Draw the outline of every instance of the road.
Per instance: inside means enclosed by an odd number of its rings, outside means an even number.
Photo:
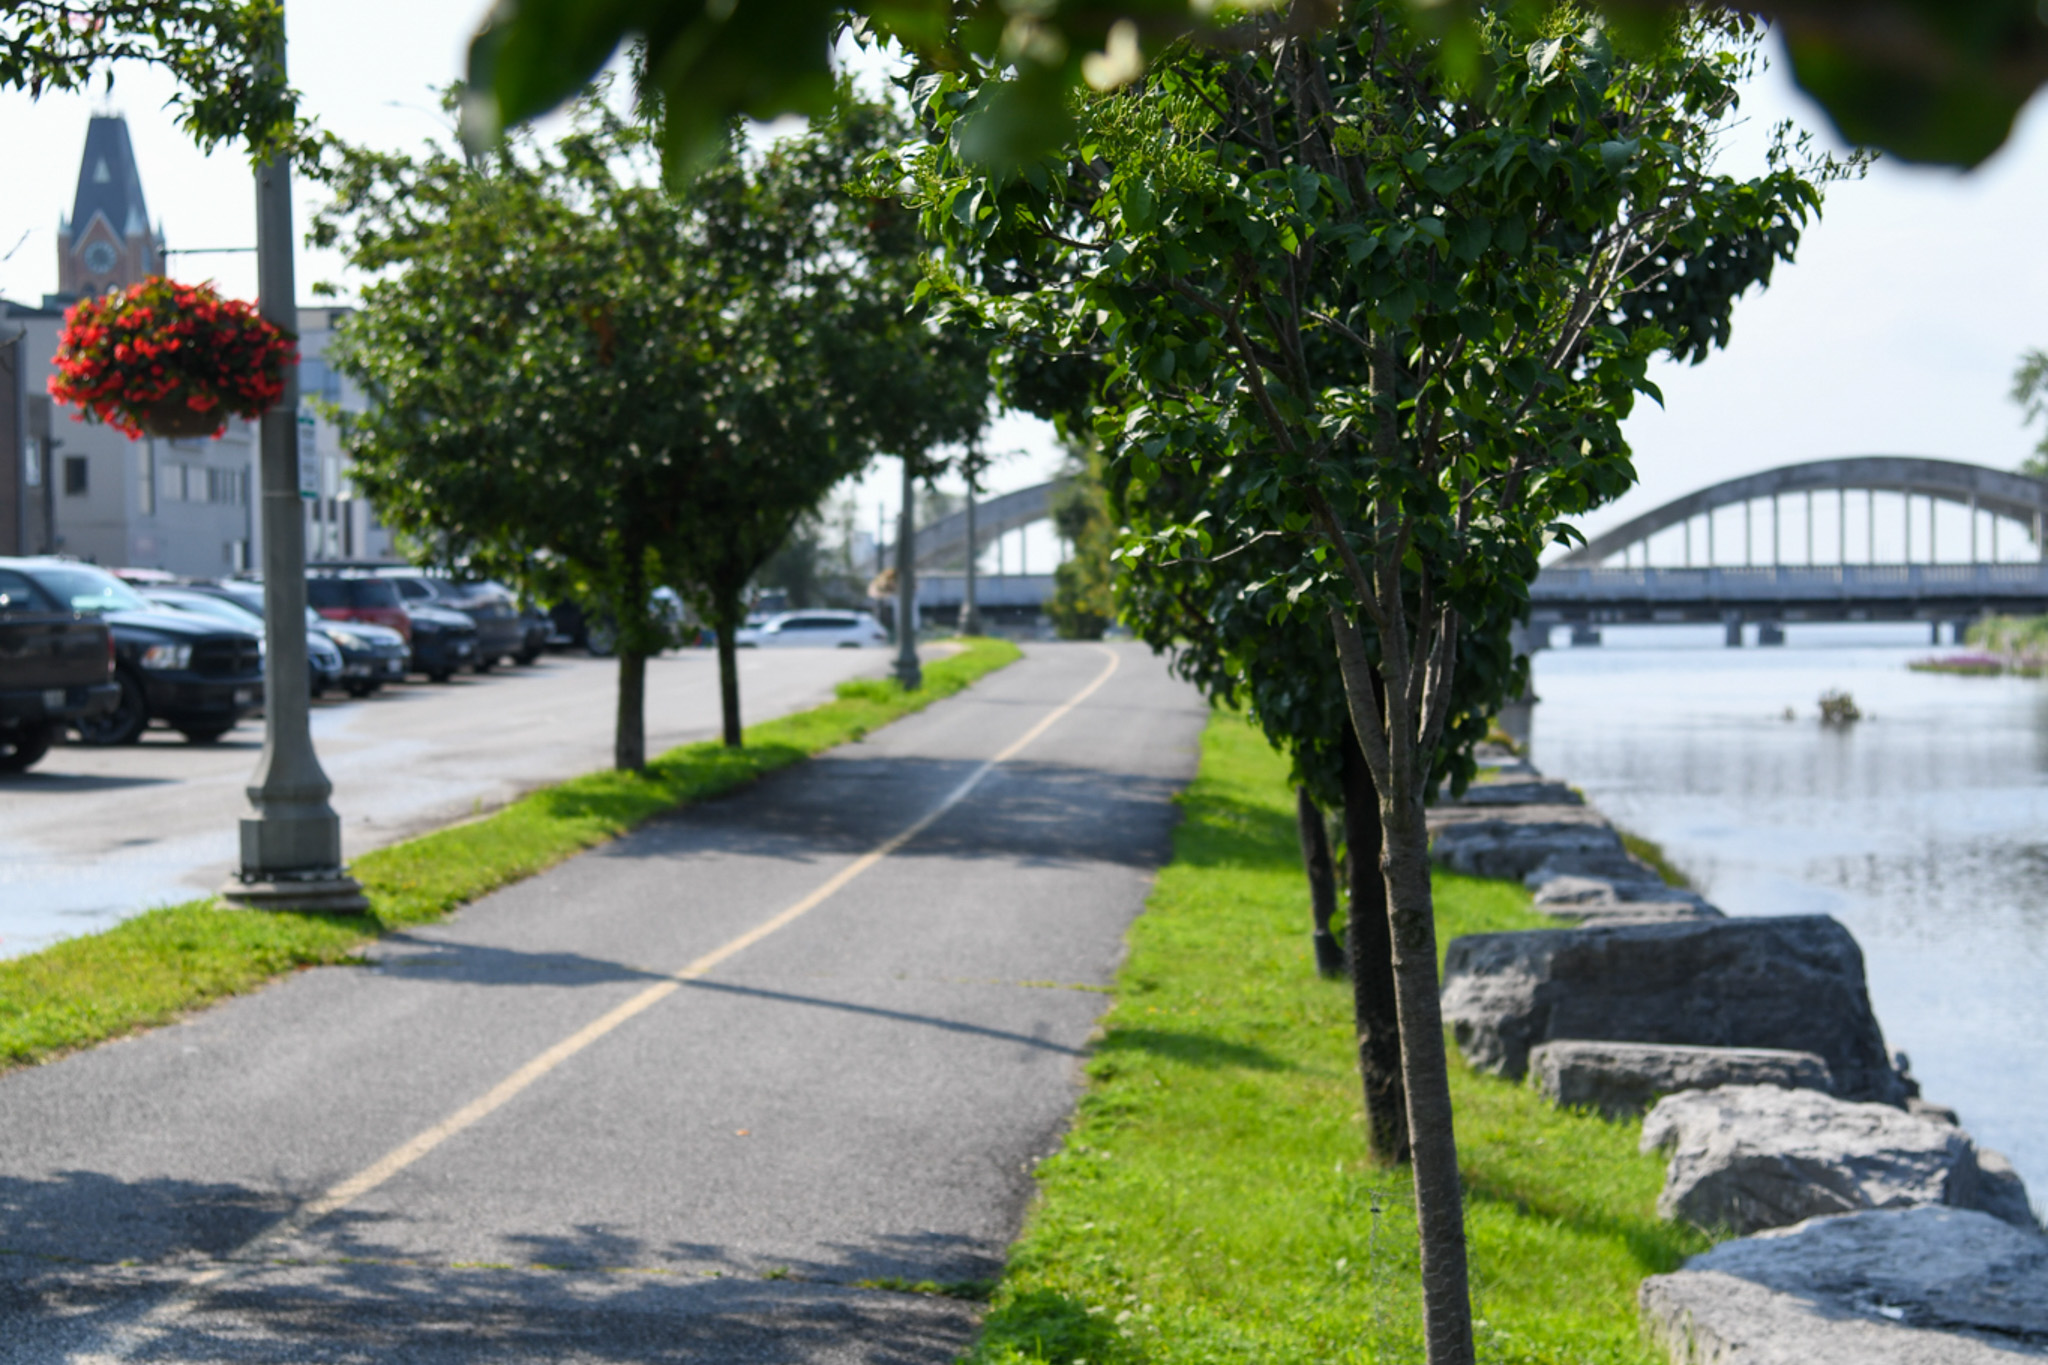
[[[1058,1140],[1127,927],[1168,851],[1173,794],[1192,774],[1205,706],[1140,647],[1048,646],[922,714],[730,796],[692,807],[474,905],[437,927],[385,941],[367,966],[315,969],[167,1028],[0,1079],[0,1338],[9,1362],[791,1362],[945,1365],[973,1338],[979,1309],[958,1299],[891,1291],[872,1282],[990,1279],[1031,1193],[1029,1166]]]
[[[119,748],[60,747],[27,774],[0,776],[0,958],[30,951],[61,937],[100,929],[143,908],[208,895],[228,877],[237,855],[238,822],[249,810],[245,790],[262,746],[261,719],[256,717],[215,746],[189,746],[176,733],[154,728],[141,745]],[[546,656],[532,667],[387,689],[371,699],[315,702],[311,729],[344,823],[344,856],[350,857],[507,802],[529,789],[611,765],[616,664],[582,657]],[[828,701],[840,680],[886,673],[888,650],[748,650],[741,658],[743,716],[751,723]],[[649,753],[719,733],[716,659],[710,650],[667,653],[647,667],[647,721]]]

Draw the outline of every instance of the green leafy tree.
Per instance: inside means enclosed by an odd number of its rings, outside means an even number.
[[[680,164],[715,149],[725,118],[819,112],[830,104],[832,44],[849,28],[895,41],[931,68],[980,76],[1008,71],[1015,79],[988,88],[974,118],[958,130],[969,155],[1004,164],[1041,154],[1074,130],[1067,96],[1078,88],[1112,89],[1142,72],[1147,47],[1155,53],[1183,35],[1229,47],[1231,8],[1195,0],[1054,0],[999,6],[963,0],[756,0],[740,6],[695,0],[623,0],[598,6],[573,0],[502,0],[492,7],[470,51],[470,81],[482,94],[472,114],[479,130],[529,119],[574,96],[625,43],[633,45],[640,80],[672,111],[671,155]],[[1917,160],[1975,167],[2003,145],[2021,108],[2048,79],[2048,20],[2035,0],[1743,0],[1731,8],[1775,25],[1785,36],[1795,77],[1851,142]],[[1505,16],[1529,33],[1560,8],[1550,0],[1409,0],[1407,16],[1441,41],[1432,57],[1453,80],[1478,73],[1491,26]],[[1593,0],[1592,8],[1646,42],[1689,19],[1691,0]],[[1296,29],[1339,21],[1342,5],[1287,6]]]
[[[1430,1361],[1463,1365],[1473,1354],[1459,1178],[1440,1011],[1424,804],[1460,703],[1459,670],[1501,664],[1458,655],[1472,631],[1521,610],[1542,549],[1572,517],[1622,492],[1635,477],[1619,429],[1658,354],[1696,361],[1727,340],[1733,302],[1793,252],[1835,163],[1802,164],[1781,136],[1767,173],[1745,180],[1713,171],[1715,145],[1758,36],[1752,21],[1703,14],[1652,47],[1620,51],[1600,25],[1563,10],[1537,37],[1505,20],[1480,25],[1470,79],[1455,79],[1402,5],[1359,0],[1319,29],[1270,13],[1243,20],[1236,45],[1182,48],[1130,85],[1079,106],[1079,134],[1064,154],[993,174],[963,159],[953,131],[986,97],[967,79],[938,76],[925,87],[933,137],[909,161],[928,229],[945,242],[962,306],[1021,336],[1070,336],[1113,362],[1097,429],[1129,501],[1167,476],[1232,484],[1235,500],[1134,538],[1125,558],[1210,559],[1275,538],[1296,544],[1275,619],[1326,622],[1339,664],[1346,708],[1378,798]],[[1017,275],[1060,276],[1059,290],[1011,292]]]
[[[1112,557],[1117,533],[1103,485],[1099,454],[1090,448],[1069,461],[1064,485],[1052,497],[1051,518],[1058,536],[1071,548],[1068,557],[1054,568],[1054,592],[1046,607],[1057,634],[1063,639],[1099,640],[1118,615],[1112,572]]]
[[[2014,373],[2010,396],[2023,410],[2025,424],[2029,426],[2048,423],[2048,351],[2033,349],[2024,354]],[[2032,453],[2021,463],[2020,472],[2039,478],[2048,479],[2048,432],[2044,432]]]
[[[663,582],[689,593],[718,630],[726,743],[741,742],[734,639],[747,583],[835,482],[865,466],[882,441],[930,441],[938,419],[924,390],[936,331],[905,313],[905,273],[914,261],[915,226],[907,214],[857,193],[858,162],[898,127],[877,110],[850,106],[808,134],[750,153],[734,131],[718,159],[680,193],[661,187],[651,133],[592,102],[579,108],[575,132],[552,148],[519,138],[474,163],[442,148],[416,158],[327,145],[323,171],[335,198],[316,223],[316,240],[345,247],[352,265],[377,275],[337,347],[336,364],[363,384],[373,402],[346,432],[359,481],[394,527],[473,566],[532,586],[592,599],[620,623],[616,765],[643,766],[645,661],[666,639],[648,594]]]
[[[226,142],[245,143],[259,161],[284,148],[296,135],[296,98],[271,56],[284,42],[283,0],[0,0],[0,89],[25,90],[33,100],[47,91],[82,91],[102,77],[111,87],[115,63],[134,62],[165,69],[179,84],[173,103],[181,125],[203,148]]]

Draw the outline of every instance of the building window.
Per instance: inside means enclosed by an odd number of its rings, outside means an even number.
[[[33,488],[42,486],[42,442],[40,437],[31,436],[27,440],[25,447],[24,481],[27,486]]]
[[[67,496],[86,496],[89,490],[87,457],[80,455],[64,457],[64,491]]]
[[[140,513],[146,517],[153,517],[157,510],[157,472],[156,447],[154,439],[146,439],[140,446],[138,451],[142,467],[142,475],[138,483]]]
[[[247,472],[241,470],[210,468],[205,470],[206,498],[207,503],[222,505],[245,505],[247,500]]]

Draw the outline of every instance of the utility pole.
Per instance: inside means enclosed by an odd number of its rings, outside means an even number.
[[[976,515],[978,462],[971,452],[961,461],[967,487],[965,514],[967,547],[963,599],[958,631],[964,636],[979,636],[982,632],[977,599],[977,568],[978,540],[976,532]]]
[[[914,561],[915,557],[915,494],[912,459],[907,455],[903,457],[901,508],[896,546],[898,653],[893,676],[906,691],[921,688],[922,676],[916,646]]]
[[[355,913],[370,908],[361,888],[342,865],[340,820],[328,801],[332,788],[311,743],[306,645],[305,528],[298,442],[298,374],[295,362],[284,369],[284,393],[260,418],[259,458],[266,641],[265,746],[247,792],[256,814],[240,821],[240,866],[221,891],[228,903],[248,908]],[[289,151],[280,151],[258,167],[256,175],[259,311],[267,321],[297,336]],[[285,59],[281,38],[276,59],[281,75]]]

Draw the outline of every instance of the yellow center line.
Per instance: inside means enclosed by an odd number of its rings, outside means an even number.
[[[245,1260],[259,1244],[287,1238],[375,1190],[449,1140],[495,1112],[567,1060],[680,989],[809,913],[883,860],[894,854],[966,798],[995,767],[1012,759],[1102,687],[1117,670],[1120,661],[1115,652],[1104,648],[1108,663],[1094,679],[997,754],[987,760],[918,820],[850,863],[798,901],[648,987],[533,1057],[483,1094],[396,1147],[359,1172],[339,1182],[245,1246],[236,1258]]]

